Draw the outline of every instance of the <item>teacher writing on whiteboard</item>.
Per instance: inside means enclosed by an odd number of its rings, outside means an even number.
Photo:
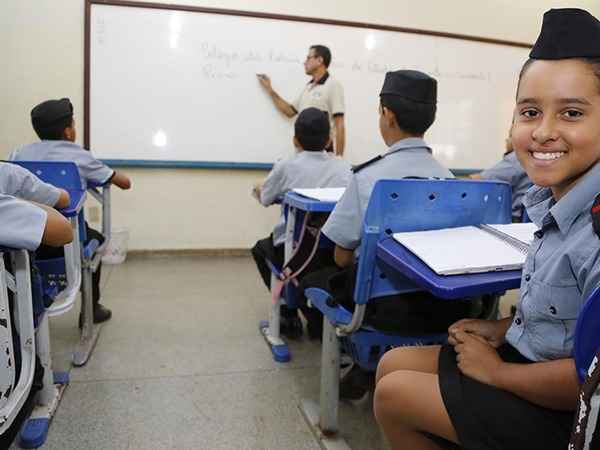
[[[298,97],[293,103],[289,103],[279,96],[272,87],[270,78],[264,74],[257,74],[260,83],[269,95],[277,109],[290,118],[307,108],[314,107],[327,112],[331,122],[332,140],[335,144],[334,149],[336,155],[343,156],[345,144],[344,107],[344,97],[342,85],[330,76],[328,69],[331,59],[331,52],[326,46],[314,45],[309,48],[309,52],[304,63],[305,73],[312,77],[310,82],[306,85]]]

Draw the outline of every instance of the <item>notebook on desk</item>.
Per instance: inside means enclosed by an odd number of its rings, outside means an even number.
[[[293,189],[294,192],[303,196],[309,198],[325,202],[338,202],[344,193],[346,188],[314,188],[312,189]]]
[[[537,228],[533,223],[521,224],[469,226],[426,231],[395,233],[393,238],[413,253],[439,275],[451,275],[497,271],[517,270],[521,268],[525,260],[529,246],[533,240],[533,235]]]

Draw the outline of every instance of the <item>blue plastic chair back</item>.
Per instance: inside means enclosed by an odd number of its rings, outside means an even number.
[[[74,162],[64,161],[13,161],[13,163],[25,168],[36,175],[40,179],[45,182],[64,189],[68,191],[79,191],[84,190],[81,180],[78,168]]]
[[[600,286],[598,286],[587,300],[578,317],[575,334],[574,343],[574,356],[577,372],[580,382],[583,382],[585,378],[590,365],[600,346],[600,334],[598,325],[600,322]]]
[[[499,224],[511,222],[511,189],[509,184],[495,181],[402,179],[404,180],[381,180],[377,182],[372,192],[364,221],[354,299],[357,304],[366,304],[368,299],[418,290],[416,286],[406,278],[406,283],[392,285],[376,265],[376,253],[377,243],[397,232],[430,230],[480,224],[484,223]]]

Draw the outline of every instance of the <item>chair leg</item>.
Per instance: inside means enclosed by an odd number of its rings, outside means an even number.
[[[98,338],[101,325],[93,323],[93,307],[92,284],[92,273],[87,260],[84,264],[82,278],[82,291],[81,295],[82,307],[82,327],[80,337],[80,341],[73,355],[73,364],[76,366],[82,366],[86,364],[96,344]]]
[[[325,315],[323,318],[323,332],[320,391],[320,428],[325,433],[336,433],[338,428],[339,379],[340,373],[340,351],[339,344],[335,329]]]
[[[269,321],[261,321],[259,324],[259,329],[265,339],[271,350],[274,360],[278,362],[288,362],[292,358],[287,345],[280,336],[280,315],[281,299],[279,293],[274,293],[270,311]],[[280,281],[272,274],[271,281],[271,289],[274,290]]]

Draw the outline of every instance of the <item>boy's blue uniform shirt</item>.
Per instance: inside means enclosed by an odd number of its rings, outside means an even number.
[[[47,213],[42,209],[25,201],[20,200],[8,195],[0,194],[0,245],[3,246],[34,251],[39,247],[43,236],[47,220]]]
[[[426,177],[455,178],[451,172],[443,166],[432,156],[431,150],[422,138],[407,138],[393,144],[383,158],[374,158],[371,163],[364,163],[360,169],[355,171],[345,192],[322,229],[323,233],[338,246],[350,250],[358,249],[360,242],[364,218],[371,193],[376,182],[382,179],[399,179],[411,176]]]
[[[351,174],[350,164],[340,159],[336,158],[324,151],[302,151],[291,158],[277,162],[269,174],[262,187],[260,201],[263,205],[268,206],[289,191],[296,188],[346,187]],[[273,242],[275,246],[283,244],[285,237],[285,222],[282,209],[282,214],[278,223],[273,231]]]
[[[577,317],[585,301],[600,282],[600,239],[593,230],[591,208],[600,185],[600,164],[596,164],[564,197],[555,203],[550,189],[535,186],[528,191],[524,201],[529,217],[540,228],[531,246],[523,268],[520,298],[512,324],[506,335],[506,340],[524,356],[535,361],[541,361],[571,357]]]
[[[114,170],[110,168],[94,157],[91,152],[72,142],[64,141],[45,140],[24,146],[13,151],[9,158],[15,161],[72,161],[77,165],[82,181],[83,188],[87,188],[87,181],[92,181],[98,184],[103,184],[110,180],[114,174]]]
[[[60,197],[60,190],[52,185],[42,181],[29,171],[17,165],[8,163],[0,163],[0,193],[43,204],[50,206],[55,206]]]
[[[531,185],[530,179],[518,160],[514,151],[504,156],[502,160],[492,167],[481,172],[480,175],[482,179],[491,180],[497,180],[507,182],[512,186],[512,216],[520,218],[522,214],[522,205],[523,197]]]

